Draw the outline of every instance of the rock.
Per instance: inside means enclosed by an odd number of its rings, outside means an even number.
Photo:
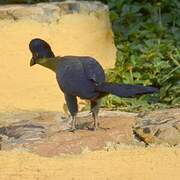
[[[115,149],[122,145],[136,145],[134,146],[154,145],[179,146],[180,144],[180,133],[179,129],[180,121],[179,117],[180,113],[179,109],[169,109],[165,110],[160,110],[144,114],[144,116],[138,117],[137,114],[132,113],[120,112],[104,111],[100,112],[99,121],[100,130],[92,131],[93,120],[91,114],[88,112],[82,112],[78,114],[77,123],[77,129],[74,133],[69,131],[70,125],[70,119],[63,114],[56,112],[27,112],[25,111],[3,116],[2,113],[0,117],[0,140],[1,150],[10,150],[15,149],[32,152],[44,156],[49,156],[47,157],[56,156],[62,154],[75,154],[104,149],[108,150],[112,148]],[[10,118],[15,119],[13,122]]]
[[[175,146],[179,144],[180,144],[180,132],[176,129],[174,127],[170,126],[170,127],[165,128],[161,130],[158,131],[160,131],[158,135],[156,135],[160,141],[165,142],[166,142],[171,146]]]
[[[78,130],[73,133],[68,131],[70,123],[62,114],[55,112],[43,112],[37,113],[29,112],[30,115],[27,114],[27,121],[24,114],[16,114],[16,119],[20,120],[4,126],[2,122],[0,126],[1,146],[1,150],[22,149],[26,151],[30,151],[44,156],[52,156],[67,153],[73,154],[76,153],[82,153],[86,151],[91,151],[103,149],[110,144],[128,144],[133,144],[134,142],[132,127],[134,124],[134,116],[130,117],[130,116],[123,113],[117,116],[107,116],[107,114],[111,114],[109,110],[109,113],[100,113],[100,129],[96,131],[90,130],[93,124],[93,120],[90,113],[80,113],[77,120],[78,124],[77,123]],[[11,118],[15,118],[13,115]]]
[[[28,45],[31,40],[35,38],[41,38],[48,42],[52,48],[53,52],[58,56],[74,55],[75,56],[90,56],[94,58],[105,68],[113,68],[116,60],[116,48],[114,44],[114,40],[107,6],[99,2],[77,1],[68,1],[64,2],[43,3],[28,5],[0,5],[0,39],[1,43],[0,48],[1,65],[2,69],[0,73],[1,91],[0,102],[0,109],[7,112],[7,107],[11,110],[15,108],[22,109],[42,109],[52,111],[63,111],[64,97],[63,93],[60,91],[52,72],[44,68],[37,67],[30,68],[29,63],[31,56]],[[5,76],[2,74],[7,74],[11,72],[11,76]],[[14,84],[16,84],[16,88],[14,88]],[[26,92],[29,92],[27,96]]]
[[[171,146],[175,146],[179,144],[180,144],[180,109],[169,109],[165,110],[161,110],[153,112],[148,113],[138,119],[134,128],[134,133],[136,136],[138,138],[146,144],[146,145],[151,144],[168,144]]]
[[[57,2],[45,3],[41,3],[30,5],[20,4],[22,5],[6,5],[0,6],[0,19],[8,19],[15,20],[30,19],[35,20],[39,22],[44,22],[49,23],[59,21],[62,15],[68,14],[79,13],[86,13],[84,14],[96,13],[98,17],[98,12],[102,12],[107,13],[108,11],[108,7],[100,2],[96,1],[95,2],[81,1],[66,1],[64,2]]]
[[[126,118],[118,117],[110,118],[106,117],[106,118],[101,119],[100,124],[101,129],[97,130],[96,132],[89,130],[87,130],[87,127],[83,129],[77,130],[77,131],[73,133],[65,131],[66,132],[61,132],[57,133],[50,137],[49,137],[43,141],[36,143],[36,145],[32,147],[32,151],[41,155],[46,156],[52,156],[67,153],[73,154],[82,153],[86,150],[91,151],[103,149],[107,146],[108,143],[117,144],[131,144],[133,143],[133,139],[132,126],[134,121],[133,118]]]

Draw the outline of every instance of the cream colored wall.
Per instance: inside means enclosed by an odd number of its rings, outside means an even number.
[[[56,55],[89,55],[95,57],[105,68],[114,66],[116,50],[113,41],[112,34],[107,16],[104,14],[98,17],[94,14],[89,15],[85,14],[71,14],[62,16],[59,22],[50,24],[44,23],[45,24],[30,20],[21,20],[17,21],[1,20],[0,23],[0,79],[1,86],[0,91],[0,111],[7,111],[16,109],[35,110],[48,110],[57,111],[61,110],[64,103],[64,98],[62,92],[60,91],[55,79],[55,75],[50,71],[37,65],[31,68],[29,66],[31,55],[28,48],[29,41],[33,38],[38,37],[47,40],[51,45]]]

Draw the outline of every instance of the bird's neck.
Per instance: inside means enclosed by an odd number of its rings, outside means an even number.
[[[52,58],[46,58],[39,61],[39,64],[47,68],[52,70],[52,71],[56,72],[57,65],[59,61],[60,57],[54,57]]]

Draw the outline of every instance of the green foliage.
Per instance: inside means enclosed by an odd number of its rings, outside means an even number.
[[[161,87],[160,91],[160,95],[154,95],[144,96],[134,99],[127,99],[110,96],[103,101],[105,106],[112,107],[125,107],[129,110],[137,110],[143,108],[155,108],[170,105],[175,105],[180,104],[180,2],[177,0],[158,0],[150,1],[146,0],[142,1],[134,0],[109,0],[108,3],[110,10],[110,16],[115,37],[115,42],[117,49],[117,60],[114,68],[107,71],[108,80],[111,82],[121,83],[151,85]],[[153,105],[155,102],[159,104]]]

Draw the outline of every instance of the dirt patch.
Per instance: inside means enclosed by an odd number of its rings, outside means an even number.
[[[146,148],[130,146],[131,147],[121,147],[117,150],[109,151],[98,151],[79,155],[54,157],[50,158],[41,157],[30,153],[19,152],[15,151],[5,152],[0,151],[0,179],[3,180],[61,180],[59,179],[68,180],[93,180],[91,179],[100,180],[169,180],[180,180],[180,148],[168,148],[162,147]]]

